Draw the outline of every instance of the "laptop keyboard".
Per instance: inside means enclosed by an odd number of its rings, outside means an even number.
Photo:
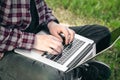
[[[83,41],[77,40],[79,39],[74,39],[74,40],[71,44],[67,45],[64,45],[64,48],[62,54],[57,55],[47,54],[46,53],[45,57],[54,61],[58,63],[63,64],[77,51],[81,46],[82,48],[82,44],[83,46],[85,42]]]

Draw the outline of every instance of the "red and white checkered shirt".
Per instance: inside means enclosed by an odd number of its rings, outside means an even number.
[[[35,34],[31,33],[27,33],[22,31],[24,30],[29,26],[31,21],[30,6],[30,0],[0,0],[0,55],[6,51],[9,51],[14,49],[15,48],[20,48],[31,49],[33,44],[34,44],[34,42]],[[52,12],[50,8],[48,8],[44,0],[35,0],[35,2],[39,18],[39,24],[44,23],[42,22],[47,22],[47,23],[51,21],[56,20],[56,19],[52,14]]]

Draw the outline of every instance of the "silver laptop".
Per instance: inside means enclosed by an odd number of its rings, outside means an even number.
[[[43,52],[43,54],[35,50],[28,51],[26,50],[16,49],[15,52],[17,52],[17,53],[25,56],[35,60],[39,61],[55,68],[61,71],[66,72],[71,70],[82,64],[83,64],[88,61],[94,58],[102,53],[106,50],[112,47],[117,40],[120,39],[120,27],[116,29],[111,32],[111,37],[110,44],[107,48],[96,54],[96,47],[94,41],[91,40],[82,36],[75,34],[75,39],[72,44],[68,45],[69,46],[64,46],[64,48],[63,52],[59,55],[55,56],[55,55],[48,54],[44,54]],[[44,30],[43,32],[40,33],[44,34]]]
[[[61,54],[57,55],[53,55],[48,53],[41,53],[35,50],[28,51],[28,50],[19,49],[15,49],[15,52],[22,55],[27,57],[41,62],[57,69],[61,71],[66,72],[71,70],[79,65],[83,64],[84,62],[85,61],[89,59],[87,58],[91,59],[90,58],[95,56],[96,52],[96,47],[94,41],[79,35],[75,34],[75,37],[72,43],[68,45],[64,45],[64,48]],[[38,34],[47,34],[43,31],[42,31]]]

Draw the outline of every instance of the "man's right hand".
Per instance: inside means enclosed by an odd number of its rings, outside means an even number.
[[[61,53],[63,49],[63,46],[62,41],[54,36],[50,35],[41,35],[37,34],[35,37],[35,41],[33,47],[33,48],[41,51],[45,51],[51,54],[56,55]]]

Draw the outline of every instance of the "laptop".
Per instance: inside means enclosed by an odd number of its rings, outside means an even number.
[[[91,56],[91,57],[95,56],[96,52],[96,47],[94,41],[85,37],[81,36],[77,34],[75,34],[75,37],[72,43],[68,45],[64,45],[64,48],[61,54],[57,55],[53,55],[49,53],[40,53],[39,51],[33,50],[30,51],[22,49],[15,49],[15,52],[26,57],[36,60],[48,65],[57,69],[61,71],[66,72],[71,70],[75,67],[79,65],[77,64],[81,65],[83,62],[84,61],[89,57]],[[48,34],[44,31],[40,31],[39,35],[40,34]]]
[[[72,43],[72,44],[65,46],[64,45],[64,49],[63,52],[59,55],[52,55],[48,53],[49,54],[45,53],[41,53],[35,50],[27,51],[28,50],[15,49],[15,52],[22,55],[27,57],[41,62],[57,69],[61,71],[66,72],[70,71],[75,68],[91,60],[102,53],[106,50],[112,47],[117,40],[120,39],[120,27],[116,29],[111,32],[111,37],[110,46],[107,47],[107,48],[96,54],[96,45],[93,40],[91,40],[85,37],[75,34],[75,38],[73,42]],[[45,32],[43,31],[39,34],[45,34]]]

